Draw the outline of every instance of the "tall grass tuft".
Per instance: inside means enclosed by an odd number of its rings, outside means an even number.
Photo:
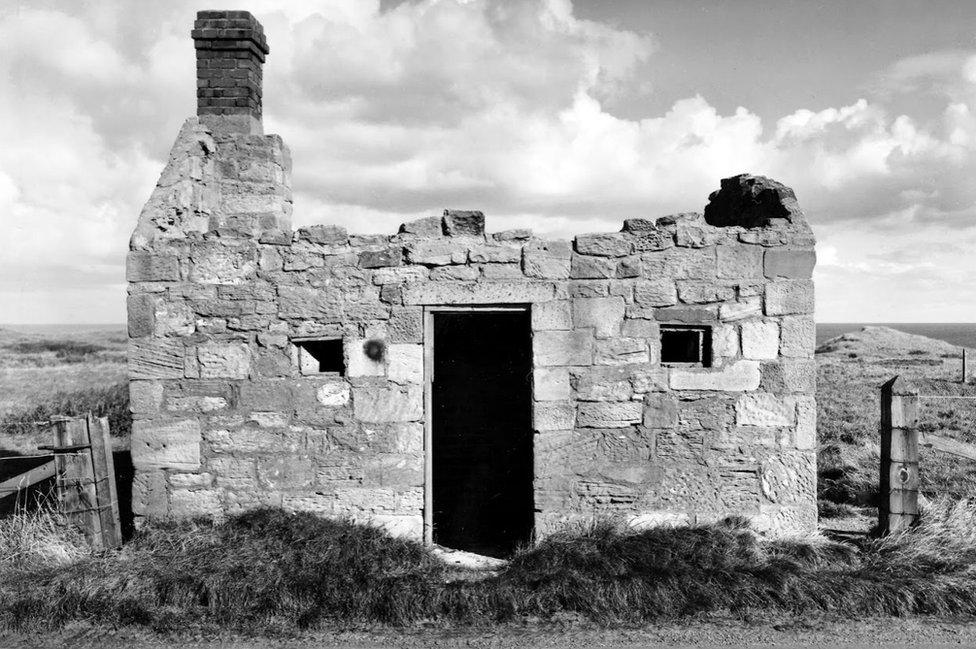
[[[72,416],[81,415],[91,410],[96,417],[108,417],[112,435],[118,437],[128,436],[131,431],[131,415],[129,411],[128,383],[123,381],[109,386],[95,386],[82,390],[57,393],[44,402],[33,407],[3,415],[0,421],[0,434],[19,435],[34,434],[38,432],[45,422],[58,415]]]
[[[88,546],[82,534],[70,526],[66,520],[50,502],[42,502],[33,507],[18,507],[12,516],[0,518],[0,575],[4,570],[31,571],[63,567],[79,561],[88,555]]]
[[[374,528],[277,510],[253,511],[217,524],[201,521],[150,525],[120,552],[42,565],[20,559],[0,565],[0,628],[45,628],[73,620],[167,628],[201,625],[248,632],[289,631],[310,627],[351,628],[376,624],[407,625],[419,622],[482,624],[519,619],[548,619],[569,616],[603,624],[644,623],[703,613],[750,614],[761,611],[792,614],[834,614],[848,617],[923,614],[976,614],[976,532],[976,507],[968,504],[933,508],[921,526],[902,535],[855,546],[822,540],[765,540],[736,518],[714,525],[633,531],[605,523],[548,537],[535,547],[518,553],[501,573],[479,580],[451,580],[452,571],[418,543],[391,537]]]

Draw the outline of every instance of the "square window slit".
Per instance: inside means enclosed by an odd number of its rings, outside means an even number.
[[[711,328],[706,326],[680,325],[662,325],[660,329],[661,335],[661,362],[665,364],[688,365],[707,367],[711,366]]]
[[[345,376],[345,366],[343,350],[343,341],[339,339],[332,339],[328,340],[313,340],[295,341],[299,351],[299,364],[302,374],[331,373]]]

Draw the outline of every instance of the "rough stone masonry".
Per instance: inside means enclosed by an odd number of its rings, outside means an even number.
[[[481,212],[452,210],[402,225],[396,234],[351,234],[332,224],[291,230],[290,154],[279,137],[261,132],[261,64],[269,50],[260,25],[247,11],[200,11],[193,32],[198,58],[198,116],[186,120],[132,237],[127,262],[130,396],[133,416],[134,510],[138,517],[220,516],[263,505],[375,522],[398,534],[422,538],[425,492],[424,309],[436,305],[529,305],[532,327],[536,534],[540,536],[571,522],[609,516],[640,525],[710,521],[730,515],[744,516],[773,535],[807,531],[816,525],[813,237],[789,187],[751,174],[724,179],[703,212],[625,221],[620,232],[578,235],[573,241],[548,240],[521,229],[487,234]],[[690,326],[710,340],[701,362],[662,363],[662,328]],[[301,346],[311,340],[340,340],[345,373],[322,373]],[[385,354],[375,361],[364,342],[383,342]]]

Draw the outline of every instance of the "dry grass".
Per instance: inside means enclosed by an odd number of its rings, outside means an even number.
[[[383,624],[489,624],[515,620],[582,618],[603,625],[647,623],[709,613],[748,616],[762,613],[845,617],[976,614],[976,506],[967,503],[927,508],[927,517],[918,530],[857,546],[816,539],[804,541],[765,541],[738,519],[703,527],[659,528],[637,532],[603,524],[572,533],[558,534],[517,555],[503,573],[478,581],[448,581],[449,569],[419,544],[391,537],[373,528],[274,510],[253,511],[219,524],[186,522],[155,526],[143,531],[119,553],[86,558],[70,563],[0,565],[0,629],[46,629],[71,621],[170,629],[192,626],[257,633],[290,633],[303,628],[349,628]]]
[[[0,575],[5,570],[30,571],[63,567],[80,561],[88,556],[88,550],[83,536],[71,527],[49,502],[41,502],[29,507],[18,507],[13,516],[0,518]]]
[[[89,331],[66,331],[46,330],[42,333],[29,333],[0,329],[0,415],[17,410],[24,410],[50,399],[53,394],[60,392],[73,392],[95,387],[106,387],[124,380],[126,376],[125,360],[126,336],[123,330],[115,328],[95,328]]]

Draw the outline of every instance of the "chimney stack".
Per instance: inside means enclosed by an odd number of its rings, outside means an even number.
[[[199,11],[191,35],[195,44],[197,63],[197,113],[201,120],[217,132],[226,133],[263,134],[262,119],[262,66],[269,51],[263,28],[249,11]]]

